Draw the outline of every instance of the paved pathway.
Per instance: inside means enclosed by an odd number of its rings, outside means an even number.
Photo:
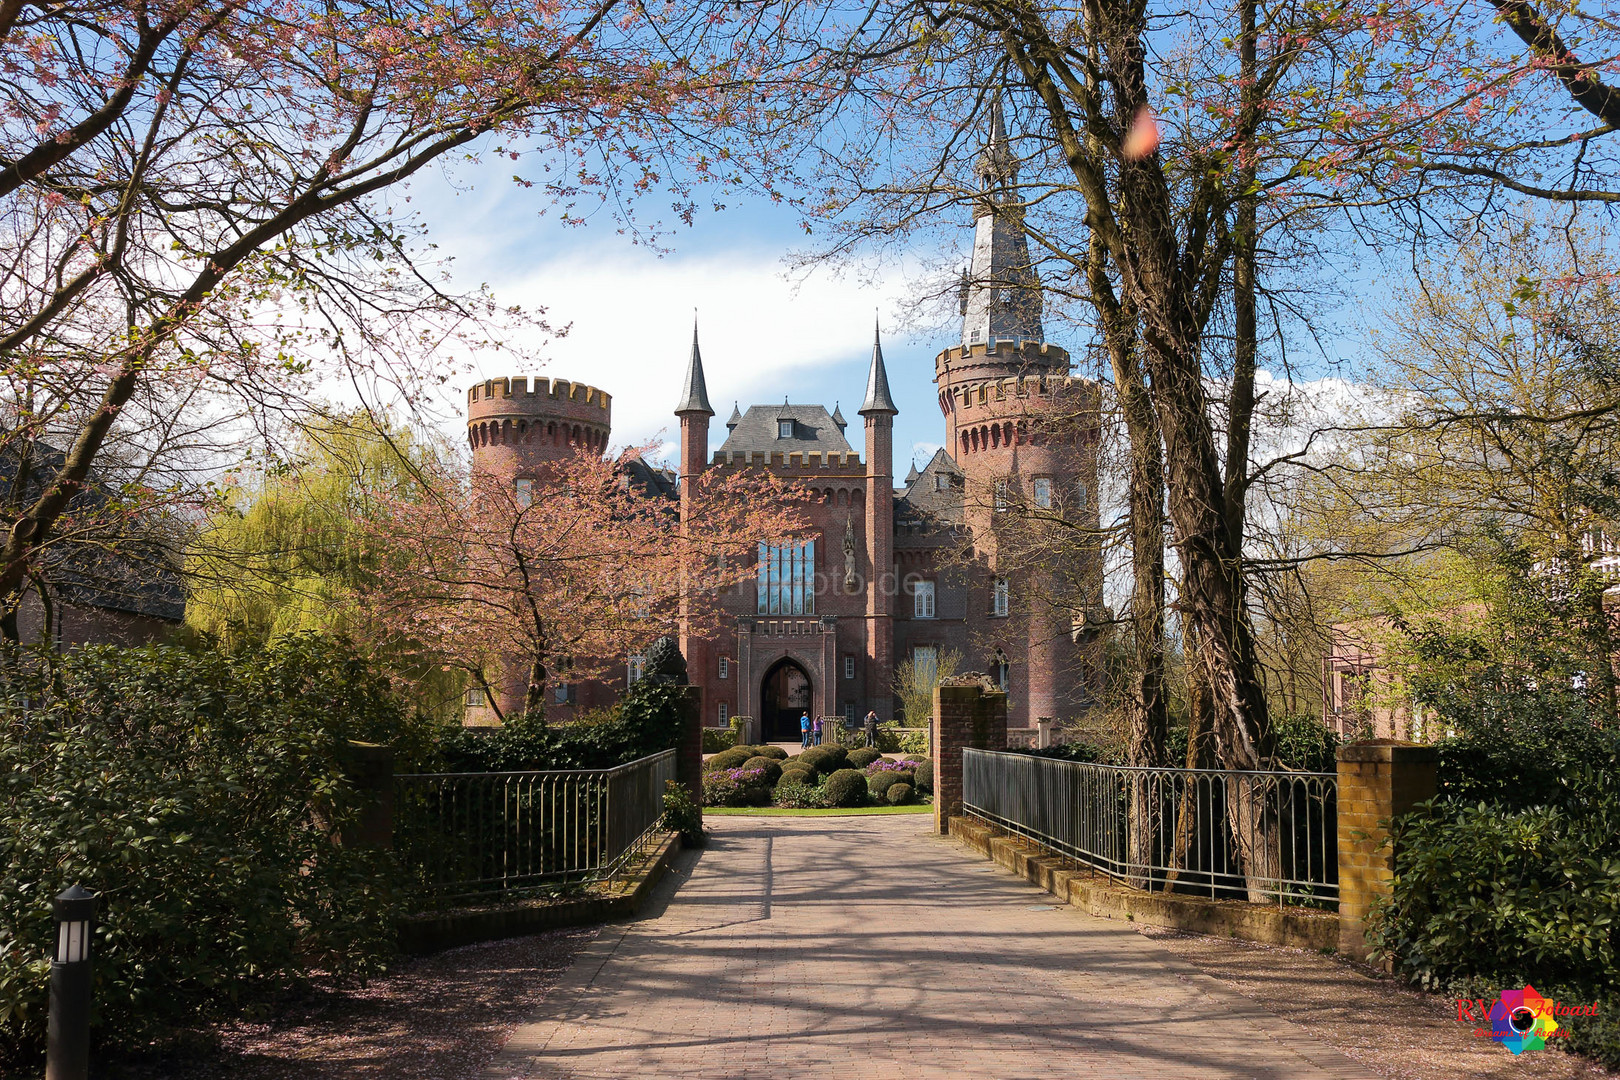
[[[1299,1029],[1229,990],[1124,924],[1086,916],[929,831],[929,816],[716,819],[711,847],[685,863],[678,890],[658,917],[609,929],[580,957],[533,1023],[520,1027],[484,1076],[567,1078],[675,1077],[846,1080],[932,1078],[1269,1078],[1273,1080],[1365,1079],[1374,1075]]]

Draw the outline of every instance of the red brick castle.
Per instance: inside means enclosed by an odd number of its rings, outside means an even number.
[[[797,738],[799,716],[895,717],[894,668],[908,659],[924,670],[949,650],[961,655],[963,669],[987,672],[1008,690],[1010,726],[1071,717],[1086,708],[1095,679],[1095,652],[1087,627],[1066,613],[1100,603],[1101,561],[1069,570],[1061,587],[1007,567],[999,549],[1012,510],[1052,511],[1096,527],[1097,386],[1071,375],[1069,354],[1044,339],[1040,285],[1031,263],[1021,209],[1008,194],[1016,176],[998,108],[978,168],[980,183],[972,261],[960,284],[961,340],[936,356],[934,378],[946,429],[945,448],[896,487],[893,476],[893,419],[896,413],[881,347],[875,340],[860,417],[860,449],[851,446],[841,409],[788,403],[733,409],[721,447],[709,454],[710,404],[696,332],[676,413],[681,445],[678,475],[633,464],[648,496],[679,499],[686,514],[691,483],[706,469],[764,469],[817,491],[809,531],[781,544],[762,545],[753,586],[718,597],[727,633],[715,640],[682,632],[680,643],[710,726],[740,715],[757,719],[763,739]],[[523,483],[535,465],[578,446],[607,448],[611,398],[599,389],[562,380],[499,379],[475,386],[469,393],[469,434],[477,468]],[[547,714],[563,720],[577,709],[607,703],[640,673],[640,657],[629,656],[614,684],[555,685]],[[1049,604],[1056,591],[1079,588],[1080,602]],[[522,699],[521,685],[509,688],[514,706]],[[487,710],[469,707],[469,723]]]

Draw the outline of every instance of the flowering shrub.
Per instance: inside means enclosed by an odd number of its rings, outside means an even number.
[[[869,777],[884,773],[903,772],[910,772],[915,768],[911,762],[881,759],[867,767],[866,772]]]
[[[753,806],[766,805],[770,798],[770,791],[766,779],[766,771],[761,768],[733,768],[705,772],[703,784],[703,801],[705,806],[720,807]]]

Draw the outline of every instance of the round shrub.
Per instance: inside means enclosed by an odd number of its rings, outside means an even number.
[[[828,765],[820,771],[831,772],[846,768],[849,751],[847,747],[833,745],[814,748],[824,751],[828,756]]]
[[[903,783],[895,783],[888,788],[886,799],[889,805],[897,806],[906,804],[912,800],[914,792],[912,785]]]
[[[772,745],[765,745],[754,747],[755,756],[771,758],[779,762],[786,760],[788,756],[787,752],[780,747]]]
[[[746,770],[762,770],[765,786],[774,786],[779,780],[783,771],[781,766],[772,757],[759,756],[748,759],[741,767]]]
[[[843,808],[859,806],[866,802],[867,792],[866,777],[856,769],[839,769],[831,774],[822,786],[822,796],[825,806]]]
[[[882,757],[881,753],[875,749],[863,747],[850,751],[847,756],[848,767],[863,770]]]
[[[719,771],[739,768],[754,756],[749,747],[738,747],[713,755],[704,764],[705,771]]]
[[[778,781],[778,785],[791,781],[813,786],[815,782],[816,775],[813,770],[800,766],[796,763],[782,768]]]
[[[918,792],[931,792],[933,788],[934,772],[932,761],[924,760],[918,764],[914,772],[914,783]]]
[[[914,786],[914,775],[908,771],[878,771],[867,778],[868,789],[875,798],[883,798],[892,786],[898,784],[905,784],[909,786]]]
[[[834,748],[828,747],[813,747],[803,750],[798,756],[799,762],[822,773],[829,773],[836,770],[831,752]]]

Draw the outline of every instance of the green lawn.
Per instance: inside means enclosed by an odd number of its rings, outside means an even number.
[[[809,817],[931,813],[933,808],[930,804],[870,807],[843,809],[795,809],[771,807],[707,807],[703,809],[704,816],[804,816]]]

